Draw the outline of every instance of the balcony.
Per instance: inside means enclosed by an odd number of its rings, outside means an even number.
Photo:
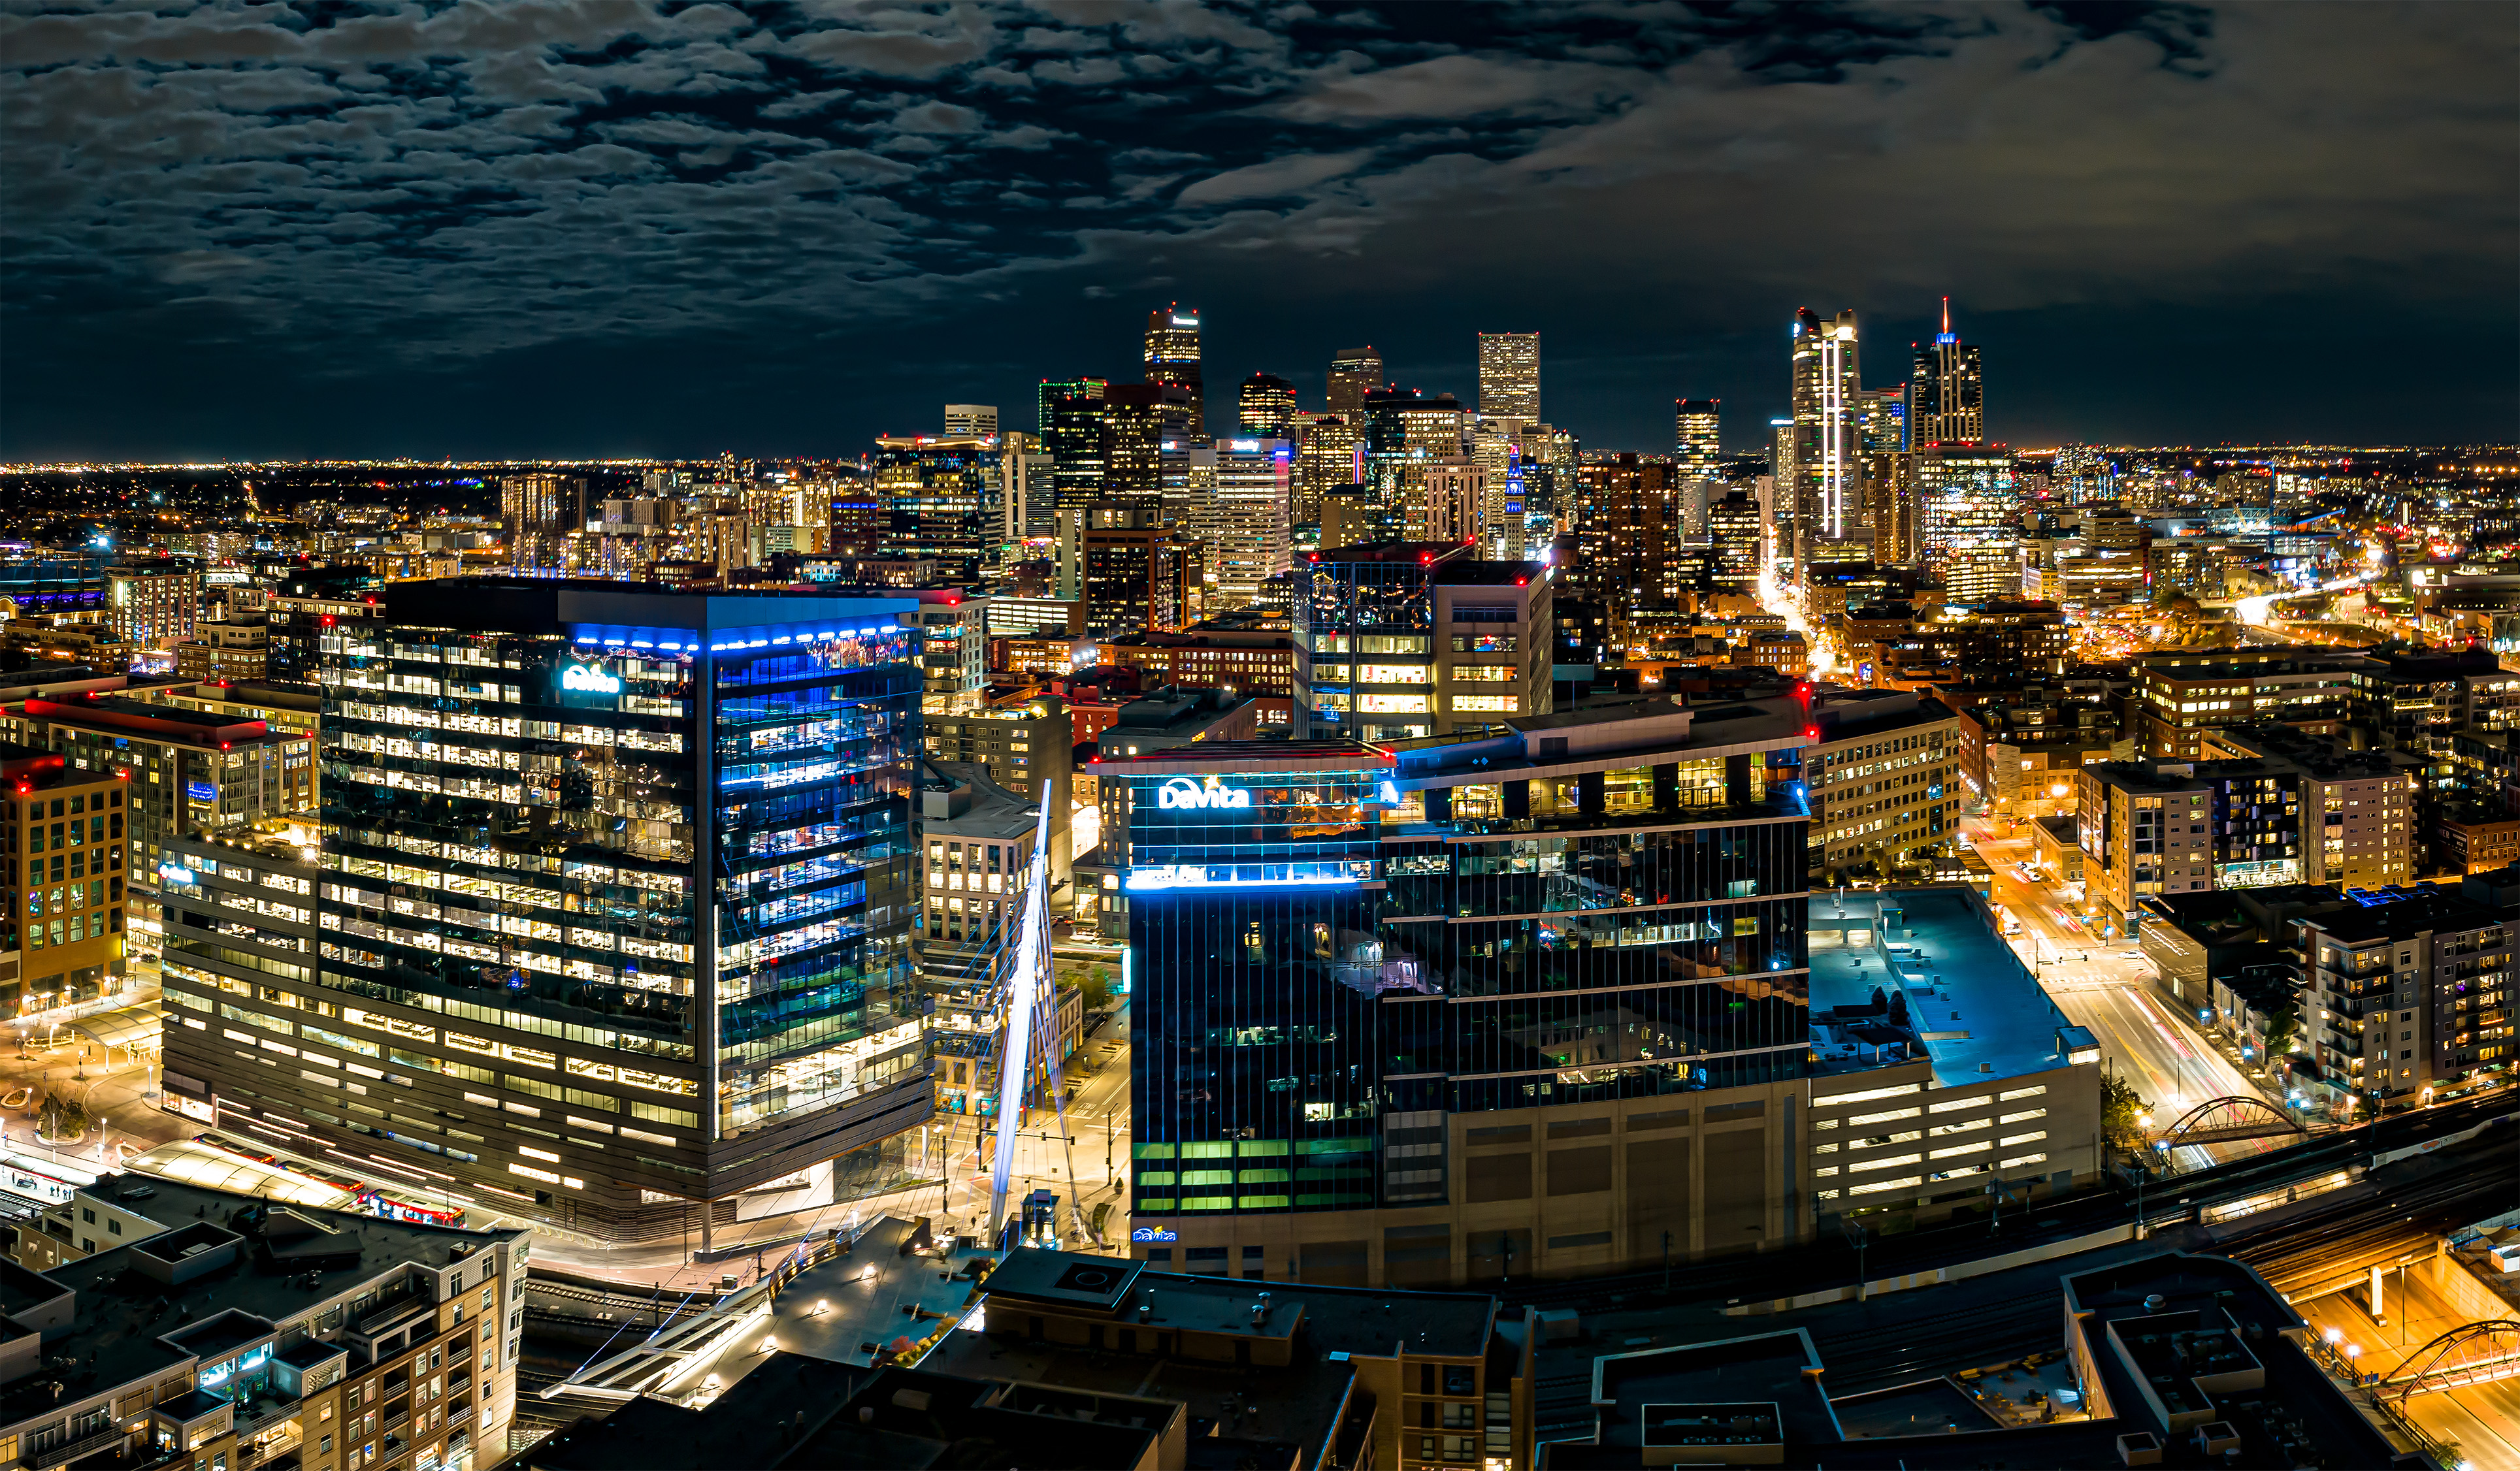
[[[110,1425],[104,1429],[82,1437],[36,1449],[26,1455],[24,1463],[39,1471],[66,1463],[128,1439],[131,1433],[117,1425]]]

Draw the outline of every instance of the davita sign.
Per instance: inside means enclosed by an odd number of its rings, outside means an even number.
[[[1212,775],[1202,785],[1186,777],[1168,779],[1157,790],[1158,808],[1170,810],[1205,809],[1248,809],[1252,806],[1250,791],[1243,789],[1226,787]]]
[[[561,689],[570,691],[608,694],[618,694],[622,688],[620,679],[597,667],[583,664],[570,664],[563,667],[560,680]]]

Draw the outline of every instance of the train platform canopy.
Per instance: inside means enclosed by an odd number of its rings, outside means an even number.
[[[127,1161],[125,1168],[200,1186],[285,1203],[338,1210],[354,1209],[351,1193],[297,1173],[263,1165],[190,1139],[181,1139],[157,1147]]]

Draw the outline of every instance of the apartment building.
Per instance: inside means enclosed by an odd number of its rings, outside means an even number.
[[[2353,656],[2303,646],[2158,652],[2136,659],[2136,735],[2145,755],[2172,760],[2200,760],[2205,733],[2233,725],[2273,722],[2331,735],[2355,710],[2361,662]]]
[[[2304,1025],[2323,1083],[2362,1098],[2425,1094],[2486,1067],[2507,1067],[2513,1056],[2511,934],[2520,877],[2507,871],[2466,880],[2457,892],[2401,889],[2365,897],[2360,904],[2300,919],[2300,949],[2313,990]]]
[[[109,567],[106,572],[105,622],[116,635],[141,649],[165,650],[195,637],[202,588],[199,564],[183,558],[160,558]]]
[[[514,1408],[530,1233],[522,1229],[466,1230],[268,1201],[156,1177],[107,1175],[47,1214],[46,1228],[75,1214],[79,1231],[105,1211],[125,1235],[41,1270],[0,1262],[9,1334],[0,1349],[0,1458],[34,1469],[74,1463],[323,1470],[486,1467],[504,1458]]]
[[[2338,741],[2278,724],[2226,728],[2204,737],[2199,746],[2216,765],[2225,760],[2262,762],[2270,774],[2297,774],[2302,807],[2301,882],[2345,887],[2380,888],[2411,881],[2421,866],[2425,834],[2419,822],[2420,781],[2427,760],[2402,751],[2353,751]]]

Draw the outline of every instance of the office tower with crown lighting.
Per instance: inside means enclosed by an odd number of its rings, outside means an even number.
[[[1205,435],[1199,311],[1173,303],[1148,313],[1145,340],[1146,381],[1149,384],[1168,384],[1183,391],[1190,407],[1188,433]]]
[[[1986,438],[1982,387],[1982,348],[1962,343],[1952,329],[1949,297],[1943,300],[1942,329],[1931,344],[1916,344],[1910,389],[1909,437],[1912,445],[1983,443]]]
[[[1870,539],[1864,517],[1859,348],[1856,315],[1850,308],[1825,321],[1808,307],[1798,312],[1793,331],[1791,387],[1795,468],[1792,498],[1795,503],[1796,559],[1834,556],[1847,544]]]
[[[1480,421],[1513,429],[1542,421],[1540,334],[1483,333],[1478,334],[1479,391],[1477,416]]]
[[[1050,477],[1055,512],[1083,508],[1102,497],[1103,478],[1103,441],[1108,382],[1102,379],[1087,378],[1063,380],[1042,380],[1038,390],[1038,424],[1042,448],[1052,459]]]
[[[1341,418],[1351,424],[1362,424],[1365,396],[1383,387],[1383,364],[1376,348],[1369,346],[1337,349],[1330,363],[1328,376],[1327,412]]]
[[[1713,480],[1721,477],[1718,464],[1722,456],[1720,429],[1720,400],[1677,399],[1675,403],[1675,452],[1684,478]]]
[[[1259,371],[1240,383],[1238,422],[1241,436],[1264,438],[1289,438],[1295,423],[1296,397],[1293,385],[1286,379],[1274,374]]]
[[[1284,438],[1249,437],[1217,440],[1212,453],[1211,487],[1204,499],[1194,502],[1188,525],[1192,535],[1205,544],[1213,600],[1207,613],[1252,604],[1266,580],[1288,569],[1294,447]]]
[[[319,857],[273,864],[316,911],[312,952],[284,969],[205,940],[167,957],[169,1015],[189,1007],[293,1048],[292,1071],[233,1067],[194,1076],[250,1078],[217,1100],[223,1114],[433,1177],[491,1212],[529,1212],[604,1241],[707,1241],[714,1226],[833,1198],[837,1158],[924,1123],[934,1108],[908,939],[915,881],[910,815],[922,695],[907,600],[686,593],[658,586],[513,578],[389,582],[382,619],[327,632],[322,658],[326,771]]]

